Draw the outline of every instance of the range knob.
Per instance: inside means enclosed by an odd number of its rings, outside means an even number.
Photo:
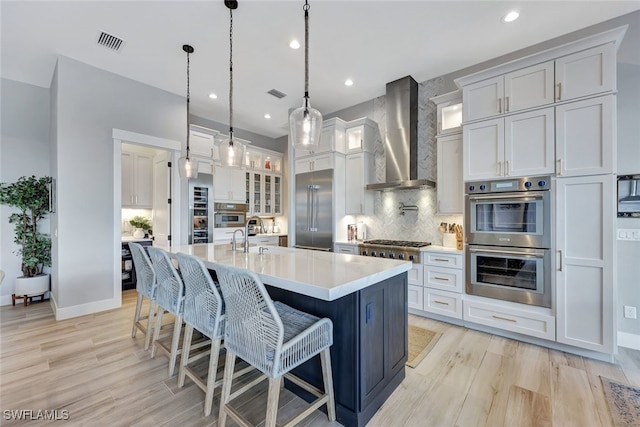
[[[532,185],[532,183],[528,181],[524,183],[524,185],[527,189],[531,187]]]
[[[399,254],[398,257],[398,259],[403,260],[405,259],[405,255],[403,254]]]
[[[384,257],[385,256],[384,252],[380,252],[379,255],[379,257]]]
[[[479,185],[481,186],[479,187],[481,191],[485,191],[486,187],[486,185],[482,184],[483,185]]]
[[[367,252],[366,250],[362,250],[361,255],[366,256],[367,256]]]
[[[470,185],[469,188],[470,191],[474,191],[475,190],[475,186],[474,185]]]
[[[538,186],[541,187],[545,187],[546,185],[546,181],[542,180],[538,182]]]
[[[371,256],[375,257],[376,256],[376,252],[374,251],[372,251],[371,254]]]
[[[409,260],[412,261],[413,261],[415,257],[413,256],[415,255],[409,255]]]
[[[393,253],[389,253],[388,257],[392,259],[395,258],[395,254]]]

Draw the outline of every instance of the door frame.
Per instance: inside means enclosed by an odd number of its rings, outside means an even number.
[[[123,130],[114,128],[112,134],[114,143],[113,156],[113,198],[113,221],[113,239],[112,243],[113,253],[114,296],[120,306],[122,301],[121,264],[121,242],[122,226],[121,211],[122,207],[121,198],[122,172],[121,158],[122,152],[122,143],[135,144],[168,151],[173,166],[171,174],[172,198],[171,211],[172,219],[171,230],[172,242],[178,244],[182,242],[181,232],[183,219],[180,213],[182,183],[177,171],[178,159],[181,154],[182,142]]]

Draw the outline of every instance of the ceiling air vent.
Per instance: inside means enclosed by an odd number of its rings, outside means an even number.
[[[114,51],[119,52],[122,46],[126,42],[120,38],[107,33],[102,31],[98,39],[97,44],[103,46]]]
[[[267,92],[267,93],[279,99],[283,98],[288,95],[275,89],[272,89]]]

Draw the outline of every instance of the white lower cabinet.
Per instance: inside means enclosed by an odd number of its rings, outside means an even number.
[[[423,310],[423,264],[413,263],[412,265],[412,269],[408,271],[408,305],[409,309],[419,310]]]
[[[423,312],[418,314],[430,313],[462,320],[462,292],[464,287],[463,274],[463,256],[461,252],[453,250],[443,250],[432,249],[421,253],[423,262],[421,274],[412,276],[410,271],[409,278],[409,308]]]
[[[428,288],[424,288],[424,311],[458,319],[462,319],[462,294],[453,292],[444,291]]]
[[[555,319],[553,316],[538,312],[533,310],[529,311],[525,309],[516,308],[496,300],[491,300],[491,302],[472,300],[465,298],[463,319],[466,321],[544,339],[555,341]]]

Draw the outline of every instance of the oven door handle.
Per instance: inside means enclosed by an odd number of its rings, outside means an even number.
[[[479,195],[468,195],[470,201],[495,200],[503,200],[507,199],[515,202],[536,200],[540,200],[544,198],[544,194],[528,194],[528,192],[526,196],[518,194],[499,194],[491,195],[487,194]]]
[[[507,250],[482,249],[469,248],[469,253],[485,253],[498,254],[511,255],[528,256],[538,258],[544,258],[544,251],[527,252]]]

